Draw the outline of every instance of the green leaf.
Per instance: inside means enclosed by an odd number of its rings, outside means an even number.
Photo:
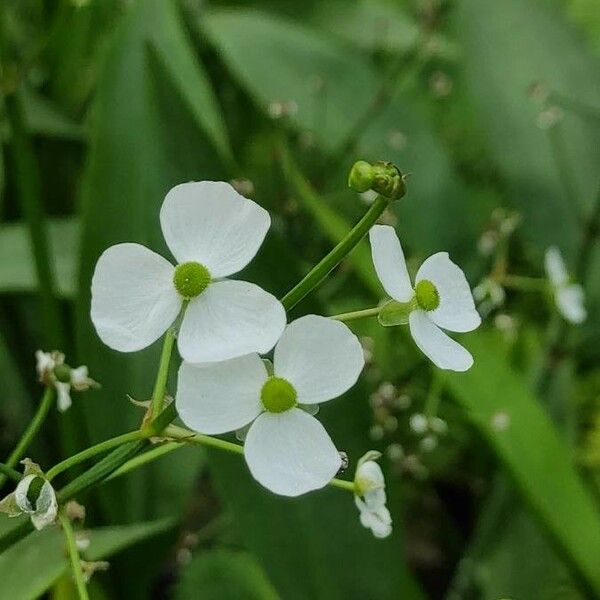
[[[28,228],[25,224],[19,223],[0,225],[0,253],[4,256],[10,256],[12,260],[0,261],[0,293],[8,292],[13,293],[35,292],[38,287]],[[76,280],[77,258],[79,254],[79,238],[80,230],[79,223],[75,218],[48,220],[48,228],[50,247],[54,263],[54,270],[56,274],[58,290],[63,297],[73,297],[76,289]]]
[[[235,76],[266,115],[279,104],[290,111],[290,122],[301,129],[311,131],[327,149],[333,149],[343,141],[369,105],[376,90],[377,80],[360,54],[337,45],[332,41],[310,29],[281,18],[251,10],[223,10],[206,13],[201,24]]]
[[[472,95],[480,112],[489,145],[498,166],[510,186],[511,199],[524,215],[525,221],[521,231],[540,251],[553,244],[558,244],[565,253],[573,253],[579,234],[579,216],[590,206],[597,191],[597,166],[600,162],[599,128],[597,124],[564,108],[564,117],[553,130],[543,131],[537,124],[540,107],[529,95],[530,86],[539,82],[547,89],[588,105],[597,106],[600,81],[600,63],[588,50],[575,29],[567,24],[556,2],[533,0],[466,0],[460,3],[456,19],[456,32],[464,48],[465,72]],[[550,136],[559,137],[558,145],[553,146]]]
[[[176,600],[191,600],[197,598],[200,592],[204,600],[277,600],[279,597],[261,569],[252,556],[246,553],[222,550],[206,552],[200,551],[184,569],[175,596]]]
[[[539,524],[564,558],[596,593],[600,593],[600,577],[596,557],[600,555],[600,514],[578,476],[571,461],[571,452],[560,438],[544,410],[531,395],[521,378],[513,371],[506,358],[499,349],[501,345],[495,335],[483,331],[467,336],[465,345],[472,351],[475,361],[474,366],[464,374],[452,374],[447,377],[447,383],[453,395],[466,412],[468,417],[494,450]]]
[[[0,580],[2,584],[2,595],[7,598],[17,598],[21,600],[33,600],[39,597],[57,581],[69,568],[69,562],[65,549],[65,544],[62,532],[57,526],[50,526],[40,531],[36,531],[21,540],[0,555]],[[89,531],[90,549],[83,555],[90,560],[105,559],[127,547],[166,531],[173,525],[173,521],[163,520],[120,527],[112,527]]]

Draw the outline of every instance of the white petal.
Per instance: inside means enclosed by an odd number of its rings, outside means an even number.
[[[382,470],[378,463],[371,461],[365,461],[357,468],[355,478],[358,488],[362,494],[370,490],[381,489],[385,487],[385,482]]]
[[[559,311],[567,321],[575,324],[579,324],[585,321],[587,317],[587,312],[584,305],[585,298],[583,288],[578,284],[571,284],[557,290],[555,295],[557,307]]]
[[[422,310],[414,310],[409,317],[409,323],[411,334],[417,345],[432,361],[438,368],[456,371],[466,371],[473,365],[473,359],[470,353],[463,347],[453,340],[434,324]]]
[[[455,263],[450,260],[448,253],[442,252],[433,255],[424,261],[416,275],[416,283],[422,280],[429,280],[435,285],[439,293],[440,301],[438,308],[427,313],[428,317],[439,326],[451,331],[462,332],[471,331],[480,325],[481,319],[476,309],[469,285],[463,272]]]
[[[373,263],[379,279],[386,292],[393,298],[400,302],[409,302],[414,294],[400,242],[395,231],[391,226],[374,225],[369,232]]]
[[[222,361],[255,352],[261,354],[268,352],[278,340],[285,326],[286,316],[282,305],[276,298],[255,284],[239,281],[225,280],[210,284],[202,294],[191,301],[186,309],[178,339],[178,346],[183,359],[189,362],[201,363]]]
[[[245,447],[245,458],[253,477],[265,487],[275,493],[286,496],[297,496],[323,487],[335,476],[341,465],[341,458],[326,431],[319,421],[300,409],[294,408],[282,413],[262,413],[251,426],[246,438]]]
[[[364,365],[364,354],[358,339],[345,324],[328,318],[314,315],[307,315],[294,321],[286,327],[275,349],[274,356],[274,371],[276,375],[289,381],[296,389],[298,403],[312,404],[332,399],[347,391],[357,380]]]
[[[174,267],[164,258],[139,244],[125,243],[110,247],[99,258],[92,281],[91,317],[99,336],[105,344],[116,350],[127,352],[139,350],[148,346],[158,339],[174,321],[180,310],[182,301],[173,284]]]
[[[259,415],[262,409],[260,398],[260,391],[268,376],[262,360],[257,354],[252,354],[222,362],[203,365],[194,365],[184,362],[179,370],[176,400],[177,412],[184,423],[193,430],[208,434],[219,434],[235,430],[246,425]]]
[[[54,489],[48,481],[45,481],[40,491],[36,504],[36,510],[31,516],[32,523],[36,529],[40,530],[50,524],[55,522],[58,511],[58,505]]]
[[[34,508],[27,496],[31,483],[39,476],[32,474],[23,477],[18,483],[14,493],[15,501],[20,510],[26,513],[30,513],[34,512]]]
[[[200,262],[208,269],[212,277],[217,278],[228,276],[241,270],[249,263],[259,249],[270,226],[270,217],[267,211],[254,202],[238,194],[232,186],[224,182],[201,181],[182,184],[170,189],[161,208],[160,217],[163,233],[167,244],[179,263],[190,261]]]
[[[545,253],[545,268],[549,279],[553,286],[558,287],[565,286],[568,282],[568,275],[565,264],[559,249],[554,246],[547,249]]]
[[[69,409],[72,403],[70,393],[71,385],[68,383],[56,381],[55,386],[57,394],[57,407],[60,412],[64,412]]]

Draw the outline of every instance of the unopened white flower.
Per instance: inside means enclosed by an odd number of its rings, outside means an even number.
[[[375,451],[369,451],[359,460],[354,480],[355,496],[355,504],[359,510],[361,524],[372,531],[373,535],[378,538],[384,538],[390,535],[392,531],[392,521],[390,513],[386,505],[387,500],[385,489],[385,482],[382,470],[376,460],[380,458],[381,454]]]
[[[441,328],[456,332],[465,332],[473,330],[479,326],[481,319],[475,307],[470,288],[462,270],[451,261],[446,252],[437,253],[426,259],[417,272],[414,289],[411,283],[400,242],[393,228],[388,226],[376,225],[370,230],[370,239],[375,270],[386,292],[395,300],[396,310],[407,318],[412,336],[418,346],[439,368],[465,372],[473,365],[473,358],[467,350],[444,333]]]
[[[238,430],[251,423],[245,437],[244,455],[253,477],[272,492],[287,496],[296,496],[325,486],[341,467],[341,456],[321,423],[300,406],[312,406],[338,397],[355,383],[364,365],[362,348],[356,336],[342,323],[318,316],[309,315],[298,319],[287,326],[274,350],[273,371],[271,376],[258,354],[251,354],[224,362],[200,365],[183,363],[179,372],[176,402],[178,414],[186,425],[196,431],[208,434],[218,434]]]
[[[96,382],[88,376],[88,367],[84,365],[76,368],[72,368],[64,362],[65,357],[62,353],[57,351],[49,352],[39,350],[35,352],[36,362],[36,370],[38,374],[39,381],[46,385],[55,387],[57,395],[57,404],[59,411],[63,412],[70,408],[72,402],[70,394],[71,390],[79,391],[85,391],[92,387],[99,386]]]
[[[557,308],[561,315],[568,321],[575,324],[579,324],[585,321],[587,317],[587,312],[584,305],[585,298],[582,286],[576,283],[571,282],[563,259],[559,249],[556,247],[551,247],[546,250],[545,257],[545,268],[552,287],[553,294]]]
[[[24,514],[29,515],[34,527],[39,530],[56,521],[58,506],[55,492],[51,484],[46,479],[39,466],[28,459],[21,462],[25,465],[24,476],[19,482],[15,490],[0,502],[0,511],[14,517]],[[29,499],[30,488],[34,482],[38,489],[34,492],[38,495],[33,502]]]
[[[228,183],[204,181],[181,184],[168,191],[160,212],[160,223],[166,243],[178,263],[176,267],[159,255],[140,244],[122,243],[108,248],[98,260],[92,282],[92,298],[91,317],[100,338],[111,348],[125,352],[140,350],[155,342],[172,324],[185,305],[185,312],[178,337],[179,351],[185,360],[196,363],[221,361],[254,352],[264,353],[271,349],[285,328],[285,311],[277,299],[254,284],[225,278],[244,268],[256,254],[270,226],[270,215],[255,202],[241,196]]]

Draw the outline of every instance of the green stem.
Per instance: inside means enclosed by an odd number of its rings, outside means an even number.
[[[15,173],[16,187],[23,213],[28,224],[42,305],[41,313],[47,345],[51,347],[65,349],[65,340],[59,303],[57,297],[54,272],[45,223],[41,193],[41,186],[39,170],[27,126],[20,91],[6,95],[5,102],[6,115],[11,127],[10,147],[12,152]]]
[[[286,310],[290,310],[316,287],[354,248],[363,238],[377,221],[389,204],[389,199],[379,195],[365,214],[343,239],[317,264],[309,272],[299,283],[282,298],[282,304]]]
[[[77,547],[75,536],[70,520],[62,512],[59,516],[60,523],[61,523],[67,544],[67,548],[70,560],[73,576],[78,594],[79,600],[89,600],[78,548]]]
[[[349,312],[331,316],[330,319],[346,322],[360,319],[379,315],[381,308],[382,307],[378,306],[372,308]]]
[[[114,437],[99,443],[84,450],[72,456],[57,464],[48,471],[46,475],[48,480],[54,479],[57,475],[74,466],[96,455],[107,451],[117,446],[121,446],[130,442],[134,442],[148,437],[147,432],[140,430],[136,430],[131,432]]]
[[[11,479],[17,482],[21,480],[22,476],[20,473],[11,467],[3,463],[0,463],[0,472],[4,476],[2,479],[2,483],[8,479]]]
[[[167,454],[184,446],[182,442],[176,441],[159,444],[147,451],[140,454],[129,460],[113,472],[106,480],[107,481],[114,479],[127,473],[135,469],[151,462]]]
[[[11,468],[17,465],[22,458],[43,424],[49,411],[55,400],[55,388],[52,386],[47,386],[44,392],[42,399],[36,412],[19,441],[6,461],[6,465]],[[6,481],[5,476],[0,475],[0,486]]]
[[[543,291],[548,289],[548,284],[545,279],[514,275],[503,275],[496,280],[499,285],[508,288],[523,291]]]
[[[242,445],[233,443],[228,441],[195,432],[176,426],[168,426],[164,432],[165,436],[187,443],[195,444],[209,447],[241,455],[245,453]],[[329,483],[331,486],[354,492],[354,483],[349,481],[334,478]]]
[[[169,367],[175,339],[175,329],[169,328],[166,333],[164,338],[160,361],[151,401],[151,414],[154,419],[159,415],[163,407],[166,387],[169,371]]]
[[[161,412],[159,416],[150,423],[145,425],[138,440],[124,444],[118,447],[84,473],[65,486],[59,493],[59,500],[63,502],[87,490],[103,481],[120,467],[139,454],[150,445],[149,437],[160,435],[165,428],[178,416],[173,402]]]

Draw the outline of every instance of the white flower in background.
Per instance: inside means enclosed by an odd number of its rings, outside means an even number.
[[[424,261],[417,273],[413,289],[400,243],[393,227],[377,225],[370,230],[370,239],[375,270],[385,290],[395,301],[401,312],[407,316],[411,334],[417,345],[439,368],[465,372],[473,365],[473,358],[467,350],[444,333],[441,328],[456,332],[472,331],[480,325],[482,319],[476,310],[468,283],[462,270],[452,262],[446,252],[436,253]]]
[[[4,512],[10,517],[15,517],[24,514],[28,514],[35,528],[39,530],[56,521],[58,506],[55,491],[50,483],[45,477],[39,466],[28,459],[24,459],[21,463],[25,465],[24,475],[13,492],[0,501],[0,512]],[[35,495],[35,499],[30,499],[31,495]],[[32,484],[35,488],[31,489]]]
[[[64,412],[71,406],[72,402],[70,395],[71,389],[78,391],[85,391],[92,387],[96,387],[99,385],[95,381],[88,376],[88,367],[84,365],[77,368],[72,368],[64,362],[65,356],[61,352],[55,351],[49,353],[39,350],[35,352],[36,362],[36,370],[38,374],[39,381],[46,385],[55,387],[57,394],[57,403],[59,411]]]
[[[390,513],[386,505],[387,500],[385,489],[385,482],[382,470],[376,461],[381,457],[381,453],[374,451],[369,451],[359,460],[354,480],[355,496],[355,504],[359,510],[361,524],[372,531],[373,535],[378,538],[384,538],[390,535],[392,531],[392,521]]]
[[[184,362],[180,368],[176,400],[177,412],[185,424],[193,430],[207,434],[220,434],[237,430],[251,423],[245,438],[244,455],[253,477],[266,488],[280,495],[295,496],[323,487],[335,476],[342,462],[338,451],[321,423],[301,406],[312,408],[317,404],[338,397],[355,383],[364,365],[363,353],[358,338],[342,323],[321,316],[309,315],[298,319],[287,326],[274,350],[273,375],[269,374],[264,362],[256,353],[215,364],[194,365]]]
[[[545,257],[545,268],[552,287],[553,294],[557,308],[561,315],[568,321],[575,324],[579,324],[585,321],[587,317],[587,312],[584,305],[585,296],[582,286],[576,283],[571,282],[563,259],[559,249],[556,247],[551,247],[546,250]]]
[[[98,260],[92,282],[92,298],[91,317],[100,338],[111,348],[127,353],[147,347],[163,335],[185,306],[185,312],[178,337],[178,346],[183,359],[192,362],[217,362],[254,352],[264,353],[271,349],[285,327],[285,311],[277,299],[253,283],[224,279],[243,269],[256,254],[270,226],[270,216],[261,206],[240,195],[228,183],[204,181],[181,184],[168,191],[160,212],[160,223],[166,243],[179,264],[175,267],[158,254],[139,244],[123,243],[108,248]]]

